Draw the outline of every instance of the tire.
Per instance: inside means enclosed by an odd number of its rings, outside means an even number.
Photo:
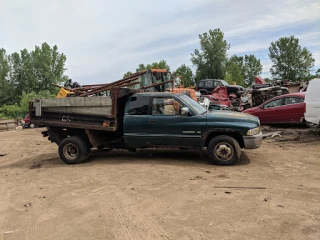
[[[201,94],[202,95],[209,95],[209,92],[205,89],[201,89],[199,90]]]
[[[319,126],[319,125],[309,122],[306,121],[305,123],[307,127],[311,128],[315,128]]]
[[[72,136],[64,139],[60,142],[58,152],[59,150],[59,155],[61,159],[62,160],[67,164],[75,164],[83,162],[88,157],[90,150],[87,145],[86,141],[80,137],[76,136]]]
[[[131,152],[136,152],[138,150],[135,148],[128,148],[128,151]]]
[[[97,147],[98,150],[102,150],[106,147],[104,145],[100,145],[98,146]]]
[[[241,153],[241,149],[238,142],[232,137],[224,135],[220,135],[215,137],[211,139],[208,145],[208,153],[210,161],[214,164],[221,165],[233,165],[235,162],[239,160]]]

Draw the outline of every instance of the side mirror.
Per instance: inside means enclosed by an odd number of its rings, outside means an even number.
[[[261,105],[260,108],[263,109],[264,109],[264,105]]]
[[[188,107],[182,107],[181,110],[181,115],[188,116],[190,115],[190,111]]]

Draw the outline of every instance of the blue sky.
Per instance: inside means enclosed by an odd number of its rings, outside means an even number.
[[[315,70],[320,68],[320,0],[253,1],[219,0],[179,0],[171,1],[167,0],[157,1],[137,0],[133,1],[99,0],[84,1],[62,0],[49,1],[31,0],[27,1],[21,0],[0,0],[0,33],[0,46],[6,49],[10,53],[26,48],[30,50],[44,41],[51,45],[57,44],[60,52],[66,53],[67,59],[67,74],[75,81],[84,84],[109,82],[120,79],[127,70],[134,71],[139,63],[148,63],[165,59],[173,70],[184,63],[194,69],[190,61],[190,54],[199,46],[198,35],[206,32],[210,29],[220,28],[225,34],[225,38],[230,44],[229,56],[235,54],[240,55],[253,54],[262,60],[263,68],[262,77],[270,77],[269,71],[271,64],[268,54],[268,49],[270,42],[286,36],[294,35],[300,39],[300,44],[310,50],[316,60]]]

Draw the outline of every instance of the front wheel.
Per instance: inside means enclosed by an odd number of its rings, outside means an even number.
[[[232,137],[225,135],[220,135],[211,139],[208,145],[208,152],[209,158],[213,164],[224,165],[232,165],[237,161],[239,160],[241,153],[241,149],[238,142]]]
[[[59,150],[59,155],[62,160],[67,164],[74,164],[83,162],[87,157],[89,154],[90,150],[85,140],[84,140],[80,137],[76,136],[72,136],[64,139],[60,142],[58,152]]]

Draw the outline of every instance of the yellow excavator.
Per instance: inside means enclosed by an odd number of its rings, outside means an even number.
[[[57,98],[65,98],[71,96],[75,94],[75,92],[69,90],[73,88],[81,87],[81,85],[80,84],[76,82],[72,82],[71,78],[70,80],[69,78],[65,83],[63,87],[62,87],[58,85],[53,85],[59,87],[60,87],[60,89],[56,97]]]

